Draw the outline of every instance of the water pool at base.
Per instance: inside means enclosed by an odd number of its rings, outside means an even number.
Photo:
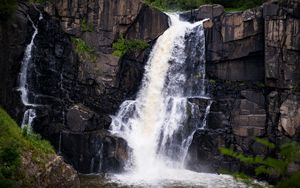
[[[160,176],[147,176],[139,174],[130,173],[124,174],[117,174],[80,175],[81,188],[243,188],[247,187],[242,183],[236,181],[233,177],[226,175],[221,175],[206,173],[199,173],[187,170],[166,170],[162,173],[159,172]]]

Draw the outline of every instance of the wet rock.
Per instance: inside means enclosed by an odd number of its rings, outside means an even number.
[[[112,136],[106,131],[102,130],[87,132],[78,133],[66,131],[62,133],[61,147],[64,158],[72,164],[79,172],[84,173],[114,172],[120,172],[123,170],[124,166],[128,159],[128,148],[127,143],[123,139]]]
[[[78,132],[91,131],[97,129],[101,129],[104,127],[101,127],[101,123],[99,115],[87,108],[82,105],[75,105],[69,109],[67,113],[67,127],[73,132]]]
[[[214,130],[198,130],[195,134],[193,140],[189,149],[188,155],[186,159],[186,165],[189,169],[202,172],[216,172],[222,168],[230,165],[229,161],[224,160],[224,156],[219,152],[219,147],[230,147],[230,143],[232,139],[226,130],[212,131]],[[235,165],[231,164],[231,167]]]
[[[17,9],[15,13],[9,21],[0,20],[0,85],[0,103],[3,108],[15,119],[19,120],[23,115],[23,106],[19,97],[20,93],[17,91],[19,74],[20,67],[20,63],[22,60],[26,46],[30,42],[33,31],[31,24],[26,15],[30,12],[30,8],[27,4],[23,3],[18,3]]]

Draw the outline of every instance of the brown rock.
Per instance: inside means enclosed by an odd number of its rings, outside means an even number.
[[[298,101],[293,101],[289,99],[288,99],[281,105],[280,110],[280,118],[278,126],[279,130],[280,130],[285,133],[286,133],[290,136],[294,136],[299,130],[300,124],[300,105]]]
[[[72,166],[69,165],[64,162],[63,158],[54,154],[49,154],[47,157],[47,161],[44,165],[44,161],[40,161],[40,163],[32,162],[32,155],[29,151],[23,154],[21,161],[21,165],[20,169],[23,173],[25,179],[29,182],[31,187],[38,188],[42,187],[49,188],[57,187],[74,188],[79,188],[80,186],[79,178],[77,173]],[[41,159],[44,160],[46,159]]]

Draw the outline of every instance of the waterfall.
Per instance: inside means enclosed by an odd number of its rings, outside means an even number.
[[[32,20],[28,14],[27,18],[31,23],[34,30],[30,43],[26,47],[23,59],[21,63],[21,71],[19,77],[19,86],[18,91],[22,92],[21,93],[21,98],[22,102],[27,109],[24,113],[24,114],[21,126],[22,128],[26,127],[30,130],[32,129],[32,125],[33,121],[36,116],[36,112],[34,108],[34,107],[39,106],[33,102],[32,101],[29,96],[29,92],[30,87],[28,83],[28,74],[30,70],[30,65],[32,57],[32,52],[34,45],[34,40],[38,33],[38,29],[34,22]],[[43,20],[42,14],[43,13],[40,13],[39,20]]]
[[[191,23],[180,20],[178,15],[174,14],[169,14],[170,22],[170,27],[157,39],[145,68],[145,72],[140,91],[138,93],[136,100],[125,101],[121,106],[117,115],[112,117],[111,132],[125,139],[133,150],[130,168],[135,174],[141,175],[146,178],[150,176],[160,176],[163,169],[173,168],[184,169],[184,160],[193,137],[194,132],[203,126],[206,118],[203,119],[199,118],[200,111],[198,106],[193,104],[188,101],[189,98],[206,98],[205,75],[205,40],[202,22]],[[191,124],[188,120],[194,117],[199,121]],[[207,108],[206,113],[210,112]]]

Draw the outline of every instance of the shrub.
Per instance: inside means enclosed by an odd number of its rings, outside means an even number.
[[[278,158],[266,157],[256,156],[252,156],[246,155],[242,153],[236,152],[231,149],[225,148],[220,148],[220,152],[224,155],[232,157],[239,160],[244,163],[249,165],[250,164],[256,166],[255,171],[255,175],[272,175],[273,177],[277,177],[279,181],[276,183],[275,188],[283,188],[288,187],[292,188],[296,187],[300,187],[300,183],[299,181],[300,175],[300,171],[288,173],[288,169],[289,165],[300,162],[300,148],[298,143],[294,142],[292,142],[281,145],[279,149]],[[236,178],[253,187],[263,187],[262,185],[254,181],[248,176],[242,173],[232,173]],[[256,142],[257,142],[265,146],[271,150],[275,150],[275,145],[267,140],[259,138],[256,138]]]
[[[42,167],[44,167],[47,160],[49,154],[53,154],[55,153],[53,148],[48,141],[42,140],[40,136],[36,134],[28,132],[24,133],[17,125],[8,115],[5,111],[0,108],[0,187],[16,187],[16,183],[21,180],[23,185],[26,181],[22,175],[24,169],[20,169],[21,160],[21,156],[25,153],[31,153],[31,162]]]
[[[97,58],[97,56],[95,54],[95,49],[87,45],[85,41],[83,39],[79,38],[72,37],[71,40],[74,46],[75,51],[78,55],[81,61],[88,61],[95,62]]]
[[[112,46],[114,50],[113,55],[120,57],[124,56],[126,53],[140,51],[138,50],[143,50],[149,47],[149,44],[146,42],[142,40],[136,39],[125,39],[121,34],[120,37],[114,44],[113,42],[113,46]]]

